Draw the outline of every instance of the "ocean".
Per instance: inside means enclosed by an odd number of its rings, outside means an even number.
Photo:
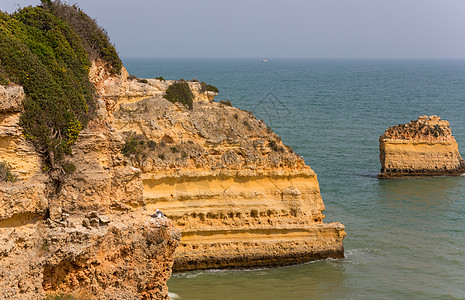
[[[437,115],[449,121],[462,154],[465,144],[465,60],[379,60],[309,59],[269,59],[265,64],[258,59],[140,59],[127,58],[122,61],[130,73],[142,78],[197,79],[218,87],[220,91],[217,100],[230,100],[234,106],[250,111],[263,120],[316,171],[325,205],[325,222],[337,221],[346,225],[345,258],[340,260],[322,260],[301,265],[267,269],[197,271],[173,275],[168,284],[172,299],[453,299],[465,299],[465,177],[448,177],[382,180],[375,178],[380,169],[378,139],[389,126],[408,122],[422,115]]]

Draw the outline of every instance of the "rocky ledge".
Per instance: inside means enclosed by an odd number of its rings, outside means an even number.
[[[401,124],[388,128],[379,140],[380,144],[380,161],[382,166],[381,171],[377,177],[381,178],[404,177],[427,176],[456,176],[465,173],[465,163],[458,150],[458,146],[456,140],[452,135],[449,122],[434,115],[432,116],[421,116],[417,119],[405,124]]]
[[[76,167],[75,171],[66,177],[63,185],[59,190],[43,171],[40,156],[22,134],[19,120],[25,95],[22,87],[11,84],[7,86],[0,86],[0,162],[7,162],[16,180],[0,182],[0,299],[42,299],[47,296],[60,295],[71,295],[79,299],[169,299],[166,283],[171,274],[175,249],[179,246],[180,233],[169,219],[152,217],[144,207],[130,204],[142,202],[143,187],[140,170],[126,165],[121,150],[123,143],[120,136],[111,131],[108,114],[101,100],[98,115],[81,134],[73,150],[72,160]]]
[[[213,102],[216,93],[202,91],[199,82],[187,82],[195,97],[192,109],[164,99],[163,95],[173,82],[153,79],[131,80],[124,68],[121,76],[115,76],[106,72],[104,66],[96,62],[91,70],[91,78],[110,112],[114,131],[122,135],[126,143],[126,156],[130,158],[132,166],[140,170],[143,184],[143,200],[132,205],[141,205],[152,211],[157,208],[162,210],[182,232],[180,247],[176,251],[174,271],[216,268],[230,268],[286,265],[331,257],[344,258],[343,238],[346,234],[341,223],[324,223],[324,206],[315,172],[261,120],[256,119],[252,113],[232,107],[228,101]]]
[[[230,268],[286,265],[324,258],[343,258],[344,225],[337,223],[324,223],[324,206],[315,172],[261,120],[256,119],[251,112],[232,107],[228,101],[214,102],[215,92],[205,90],[200,82],[186,82],[193,95],[192,108],[166,100],[163,96],[174,81],[151,79],[135,79],[123,68],[120,76],[110,72],[106,64],[98,60],[93,62],[89,76],[97,91],[97,114],[80,133],[66,161],[76,168],[63,177],[59,185],[45,174],[40,156],[23,136],[19,123],[24,95],[22,86],[10,85],[0,89],[0,162],[6,161],[17,181],[0,182],[0,299],[37,299],[48,295],[69,294],[82,299],[164,299],[168,298],[166,283],[172,270],[177,271],[216,268]],[[150,217],[159,208],[170,220]]]

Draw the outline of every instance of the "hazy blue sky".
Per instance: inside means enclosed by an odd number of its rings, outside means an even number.
[[[230,1],[208,0],[162,0],[76,0],[68,2],[77,4],[107,30],[121,57],[305,57],[378,58],[465,58],[465,0],[274,0],[240,0]],[[0,0],[0,10],[11,12],[19,6],[35,5],[41,1],[11,0]]]

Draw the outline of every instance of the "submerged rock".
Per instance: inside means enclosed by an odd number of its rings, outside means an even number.
[[[377,177],[381,178],[404,177],[427,176],[457,176],[465,173],[465,163],[458,150],[458,146],[454,137],[452,136],[449,122],[434,115],[432,116],[423,116],[406,124],[401,124],[388,128],[379,140],[380,144],[380,161],[382,166],[381,171]]]

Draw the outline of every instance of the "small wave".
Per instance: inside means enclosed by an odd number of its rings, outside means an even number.
[[[174,293],[170,292],[168,292],[169,297],[172,299],[182,299],[180,296]]]

